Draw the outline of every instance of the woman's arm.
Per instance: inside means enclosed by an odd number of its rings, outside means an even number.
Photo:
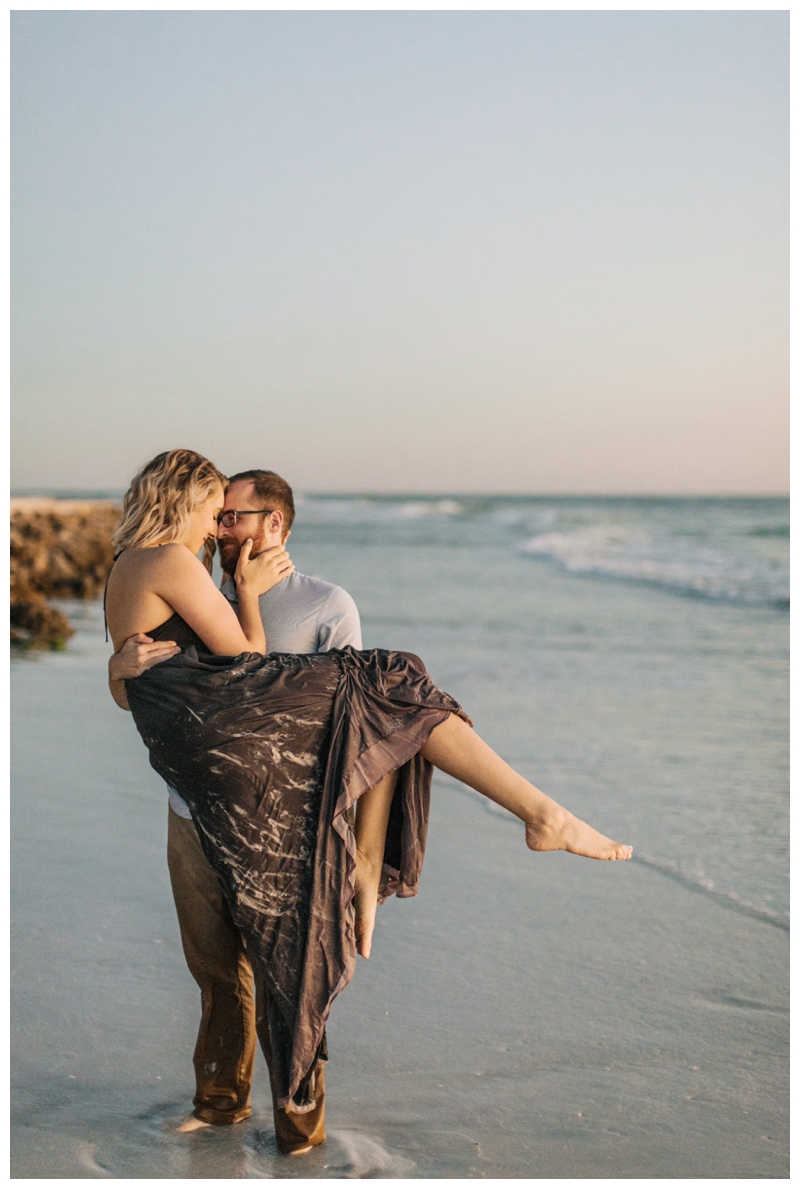
[[[258,604],[259,596],[289,575],[294,569],[287,552],[278,545],[251,559],[252,540],[243,544],[235,576],[240,618],[218,589],[202,563],[185,547],[176,545],[165,546],[158,549],[158,557],[149,583],[150,589],[187,622],[214,654],[237,655],[243,651],[266,653],[266,642]]]
[[[234,576],[237,595],[237,614],[243,632],[251,643],[249,650],[266,653],[266,640],[259,608],[259,597],[268,587],[263,588],[257,577],[263,568],[257,566],[258,557],[251,560],[252,539],[247,539],[242,546]]]

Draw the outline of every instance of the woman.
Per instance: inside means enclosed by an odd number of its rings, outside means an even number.
[[[107,586],[108,623],[117,651],[127,639],[143,632],[156,641],[175,640],[182,652],[125,684],[128,701],[155,768],[188,802],[205,853],[220,880],[233,916],[268,987],[270,1006],[262,1044],[269,1053],[276,1104],[301,1112],[313,1108],[313,1080],[330,1003],[352,977],[356,951],[368,957],[379,891],[413,896],[422,867],[432,764],[510,809],[525,822],[527,845],[534,850],[562,849],[600,859],[628,858],[631,849],[609,840],[575,818],[509,768],[477,737],[460,706],[432,684],[419,659],[402,653],[345,650],[315,655],[269,654],[258,609],[258,596],[292,571],[289,555],[279,548],[254,558],[247,542],[235,570],[239,619],[196,555],[214,534],[224,495],[224,477],[203,456],[180,450],[161,455],[142,469],[126,495],[115,543],[120,552]]]

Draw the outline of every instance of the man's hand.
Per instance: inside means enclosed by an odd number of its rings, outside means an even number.
[[[122,648],[109,659],[108,667],[110,692],[117,705],[126,711],[130,711],[124,680],[140,677],[143,672],[180,652],[180,648],[172,641],[155,641],[141,632],[126,640]]]
[[[295,570],[288,553],[283,545],[272,546],[255,555],[251,555],[253,540],[249,539],[242,544],[234,578],[238,595],[246,594],[251,590],[260,595],[266,592],[290,575]]]
[[[119,681],[136,678],[150,668],[178,654],[181,650],[173,641],[154,641],[149,636],[139,633],[126,640],[122,648],[109,659],[108,669],[110,681]]]

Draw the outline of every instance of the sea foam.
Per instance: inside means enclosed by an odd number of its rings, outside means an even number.
[[[789,605],[788,574],[767,561],[676,537],[655,538],[643,531],[612,524],[593,524],[566,531],[553,531],[534,536],[518,546],[521,552],[554,560],[571,573],[639,582],[662,587],[684,595],[755,604]]]

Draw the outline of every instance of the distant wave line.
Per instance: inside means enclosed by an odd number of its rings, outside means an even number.
[[[720,905],[778,928],[786,932],[790,932],[790,920],[766,909],[760,909],[750,903],[739,898],[737,893],[725,893],[709,887],[700,880],[684,875],[669,864],[641,855],[633,854],[631,860],[672,880],[692,891],[714,899]]]

